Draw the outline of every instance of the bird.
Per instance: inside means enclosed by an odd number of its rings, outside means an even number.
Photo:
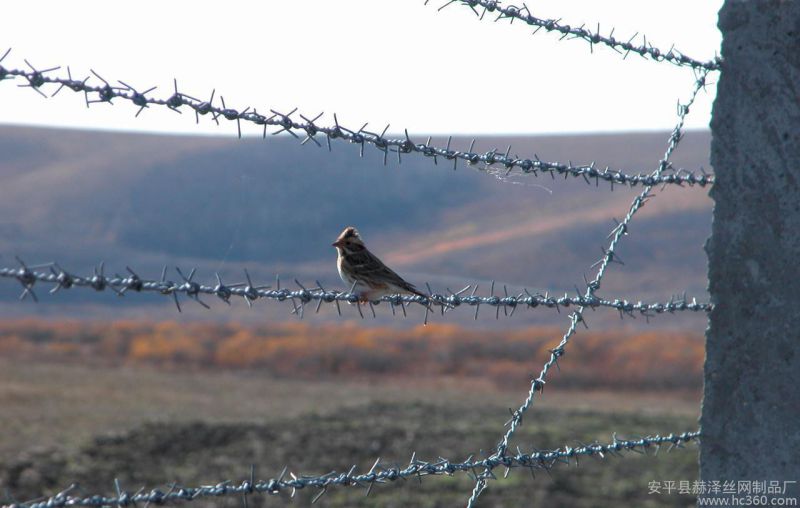
[[[337,251],[337,266],[339,274],[344,283],[359,295],[359,303],[364,303],[376,300],[385,295],[402,294],[412,294],[428,298],[428,296],[416,289],[414,285],[406,281],[383,263],[380,259],[369,251],[355,227],[347,226],[332,245]]]

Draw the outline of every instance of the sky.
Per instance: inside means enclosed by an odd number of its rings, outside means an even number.
[[[4,4],[0,54],[12,48],[2,66],[22,69],[25,59],[40,69],[60,65],[65,76],[68,64],[74,78],[83,79],[92,69],[109,81],[122,80],[141,91],[157,85],[151,96],[169,97],[176,77],[181,91],[205,100],[214,88],[230,108],[287,111],[294,108],[309,117],[325,112],[321,124],[331,124],[335,112],[341,124],[356,129],[368,121],[372,131],[391,123],[390,133],[407,129],[413,134],[533,134],[669,130],[676,124],[676,101],[687,98],[694,84],[692,70],[631,56],[625,60],[613,50],[577,40],[559,41],[559,37],[517,22],[478,20],[469,8],[454,4],[437,13],[446,0],[375,0],[277,0],[212,2],[197,1],[69,2],[44,0]],[[562,18],[562,23],[588,26],[621,39],[645,33],[648,41],[665,51],[673,46],[695,59],[709,60],[719,52],[721,36],[715,24],[722,0],[528,0],[535,17]],[[64,91],[49,100],[8,80],[0,83],[0,123],[187,134],[235,134],[236,125],[217,126],[206,117],[196,126],[193,114],[178,115],[164,108],[150,108],[135,119],[136,106],[122,101],[115,105],[97,104],[87,109],[82,95]],[[707,128],[715,90],[713,84],[698,99],[686,124],[688,128]],[[244,126],[243,135],[261,135],[261,128]]]

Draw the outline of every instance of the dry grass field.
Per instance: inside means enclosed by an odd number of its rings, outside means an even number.
[[[259,477],[275,477],[285,465],[297,473],[322,473],[349,468],[353,463],[366,470],[378,456],[387,463],[404,463],[415,450],[419,458],[435,460],[439,455],[455,460],[490,449],[501,433],[510,408],[519,404],[527,386],[499,388],[496,383],[449,377],[321,381],[277,379],[256,370],[247,371],[110,365],[100,362],[72,363],[16,361],[0,359],[0,421],[0,484],[20,499],[54,492],[76,481],[89,492],[112,492],[115,477],[128,489],[163,487],[172,480],[187,484],[215,483],[223,479],[243,481],[253,463]],[[560,465],[532,479],[527,471],[513,471],[507,479],[494,482],[482,501],[484,506],[526,506],[545,503],[557,506],[693,506],[694,498],[687,495],[648,495],[649,480],[694,480],[697,475],[697,450],[693,444],[685,449],[616,458],[581,460],[579,467]],[[654,392],[563,390],[555,380],[535,403],[515,440],[522,450],[551,448],[596,440],[609,441],[613,432],[625,437],[696,429],[699,400],[698,392]],[[462,506],[471,485],[466,475],[449,478],[432,478],[376,488],[367,499],[360,490],[334,489],[319,501],[320,506]],[[314,493],[300,492],[294,501],[285,496],[250,499],[258,506],[309,505]],[[235,506],[242,500],[230,499],[196,504],[206,506]]]

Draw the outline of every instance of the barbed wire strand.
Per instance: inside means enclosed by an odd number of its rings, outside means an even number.
[[[511,23],[518,20],[530,26],[536,27],[533,34],[544,28],[546,32],[554,32],[561,35],[561,39],[581,39],[589,43],[591,52],[595,45],[605,45],[620,54],[625,58],[633,53],[657,62],[666,62],[679,66],[690,67],[696,70],[716,71],[720,69],[722,62],[720,56],[715,56],[712,60],[702,61],[687,56],[673,46],[667,51],[661,50],[651,44],[643,34],[641,44],[633,42],[639,37],[638,33],[627,39],[618,39],[614,37],[614,28],[607,37],[600,34],[600,27],[598,23],[595,33],[588,29],[585,24],[578,27],[562,24],[560,19],[545,19],[534,16],[526,4],[518,6],[512,4],[504,5],[498,0],[446,0],[444,4],[439,7],[439,12],[453,4],[460,5],[470,8],[482,21],[487,13],[498,14],[494,21],[509,19]],[[476,7],[484,9],[479,13]],[[425,6],[431,1],[425,0]]]
[[[19,268],[0,268],[0,278],[15,279],[23,286],[20,301],[30,296],[34,302],[39,302],[33,286],[37,283],[52,283],[51,294],[71,288],[92,289],[96,291],[110,290],[120,296],[130,293],[152,292],[172,298],[180,312],[179,294],[196,302],[205,308],[210,308],[199,296],[204,295],[214,296],[229,304],[232,297],[241,297],[251,306],[258,299],[290,303],[294,314],[303,317],[306,305],[316,303],[316,313],[325,304],[335,304],[340,315],[339,302],[369,305],[374,316],[374,304],[389,303],[394,314],[396,307],[402,307],[404,317],[407,304],[418,304],[426,309],[425,324],[432,309],[437,308],[443,313],[464,305],[474,307],[476,320],[481,304],[495,308],[495,319],[499,318],[501,308],[505,316],[512,316],[518,307],[562,309],[577,306],[588,308],[609,308],[617,310],[621,317],[640,315],[648,318],[658,314],[686,311],[708,313],[714,308],[711,304],[682,296],[672,296],[669,301],[662,303],[631,302],[623,299],[608,300],[592,295],[582,295],[576,290],[577,295],[552,296],[548,293],[532,293],[526,289],[515,295],[509,294],[507,286],[503,286],[504,296],[495,295],[493,282],[488,296],[475,295],[479,285],[470,284],[458,291],[448,290],[448,294],[435,293],[430,288],[428,297],[407,294],[387,295],[373,301],[362,302],[359,294],[349,291],[327,290],[317,281],[315,287],[308,288],[295,279],[296,289],[282,288],[280,276],[275,278],[276,286],[254,284],[248,271],[244,270],[245,282],[226,285],[216,273],[216,285],[206,285],[195,282],[196,268],[185,273],[179,268],[174,269],[182,281],[167,280],[167,269],[165,265],[160,279],[144,279],[128,266],[128,276],[105,275],[105,264],[101,262],[91,276],[80,276],[63,269],[57,262],[30,266],[18,258]],[[50,271],[37,271],[46,267]]]
[[[50,497],[23,502],[10,502],[1,508],[15,508],[120,507],[135,506],[139,503],[162,505],[184,501],[188,502],[208,497],[241,496],[246,500],[246,496],[257,493],[275,495],[287,492],[293,497],[297,491],[307,488],[320,489],[312,502],[316,502],[329,488],[337,486],[363,488],[368,496],[376,484],[383,484],[403,479],[442,475],[452,476],[456,473],[465,473],[476,478],[478,469],[490,471],[502,466],[508,471],[519,468],[529,469],[532,475],[536,470],[548,470],[559,464],[578,464],[578,457],[586,456],[604,459],[608,456],[616,456],[625,451],[644,453],[653,448],[657,454],[661,447],[669,444],[668,451],[700,438],[700,431],[677,434],[648,436],[634,439],[620,439],[615,435],[610,443],[580,444],[574,447],[567,446],[553,450],[536,451],[526,454],[519,451],[516,455],[492,456],[482,459],[475,459],[471,456],[462,462],[454,462],[441,458],[432,462],[417,459],[415,452],[405,467],[382,465],[379,457],[366,474],[357,474],[355,464],[345,473],[335,471],[322,475],[294,475],[286,467],[278,477],[265,480],[255,480],[255,467],[251,466],[248,479],[236,484],[230,480],[211,485],[188,487],[172,483],[166,492],[156,489],[147,491],[143,488],[136,491],[125,491],[119,481],[115,481],[115,495],[74,495],[81,488],[76,484]]]
[[[459,159],[471,166],[483,164],[482,172],[501,166],[508,176],[514,170],[537,176],[541,173],[583,179],[587,184],[603,182],[609,183],[613,191],[614,184],[634,187],[640,185],[683,185],[704,187],[713,184],[714,177],[701,168],[699,175],[683,168],[668,167],[669,173],[656,175],[644,173],[630,174],[607,167],[596,167],[594,162],[587,165],[574,165],[570,160],[566,163],[543,161],[536,155],[532,158],[523,158],[511,154],[511,145],[504,151],[497,148],[483,153],[473,152],[476,139],[472,140],[469,148],[464,151],[451,148],[453,136],[449,136],[446,146],[433,146],[429,136],[425,143],[414,142],[406,129],[404,138],[386,138],[389,125],[380,133],[367,131],[368,122],[355,131],[340,124],[337,115],[333,114],[334,126],[325,126],[315,123],[323,116],[322,112],[312,118],[297,113],[298,107],[286,114],[270,109],[271,115],[262,115],[254,108],[248,107],[242,110],[227,107],[222,97],[220,106],[214,105],[215,91],[207,102],[178,91],[177,81],[174,79],[174,92],[169,98],[158,98],[147,96],[156,86],[140,92],[120,80],[121,87],[113,86],[93,70],[91,72],[103,85],[89,85],[90,75],[81,80],[73,79],[68,66],[66,78],[54,77],[45,74],[61,69],[57,67],[39,70],[25,60],[30,70],[3,67],[2,62],[10,50],[0,57],[0,80],[20,77],[28,83],[20,86],[27,87],[46,97],[41,88],[48,84],[60,85],[51,97],[65,89],[84,93],[87,107],[94,103],[110,103],[117,98],[131,102],[139,108],[135,115],[152,106],[162,106],[179,113],[182,106],[193,109],[198,122],[201,115],[211,114],[212,120],[219,124],[219,118],[237,122],[238,135],[241,139],[241,122],[245,121],[263,128],[263,137],[266,138],[268,125],[279,128],[273,135],[286,132],[305,144],[310,141],[322,147],[316,136],[324,136],[330,151],[332,140],[341,140],[360,146],[360,154],[363,158],[365,145],[370,145],[383,153],[383,163],[386,164],[390,152],[396,153],[398,162],[402,162],[402,154],[415,153],[432,159],[437,165],[439,158],[453,162],[454,170]],[[303,121],[292,118],[296,113]]]
[[[569,326],[558,345],[550,351],[550,356],[537,377],[533,379],[527,396],[519,408],[512,412],[512,418],[507,422],[508,428],[498,445],[494,456],[501,457],[505,455],[510,441],[522,421],[523,415],[532,405],[536,392],[543,392],[547,375],[552,366],[557,364],[559,358],[565,354],[567,343],[576,332],[578,323],[586,325],[583,315],[585,307],[581,306],[571,313]],[[599,265],[595,278],[587,284],[585,296],[590,299],[599,289],[607,268],[614,259],[617,246],[623,236],[627,235],[628,225],[636,213],[651,196],[652,186],[646,186],[640,194],[634,198],[625,217],[612,231],[612,238],[602,258],[594,266]],[[683,136],[682,131],[686,116],[699,93],[704,88],[709,69],[697,71],[695,86],[686,104],[678,104],[678,121],[670,136],[667,149],[653,175],[658,175],[668,167],[670,158]],[[486,488],[488,479],[493,477],[488,469],[484,474],[478,476],[475,487],[467,503],[467,508],[473,508],[482,491]]]

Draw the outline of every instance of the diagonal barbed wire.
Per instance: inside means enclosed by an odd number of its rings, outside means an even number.
[[[158,489],[130,491],[124,490],[119,482],[115,480],[115,494],[74,495],[79,486],[74,485],[50,497],[26,502],[14,502],[3,504],[0,508],[48,508],[91,507],[95,508],[135,506],[139,503],[160,505],[192,501],[208,497],[242,496],[246,500],[248,495],[291,493],[308,488],[315,488],[320,490],[311,502],[315,502],[332,487],[353,487],[366,489],[366,495],[370,494],[374,486],[399,480],[443,475],[452,476],[456,473],[465,473],[477,478],[479,469],[491,472],[500,467],[506,468],[506,473],[513,469],[526,468],[533,472],[537,470],[549,470],[559,464],[578,464],[578,457],[586,456],[604,459],[608,456],[615,456],[627,451],[645,453],[650,449],[655,449],[657,453],[661,446],[669,445],[668,451],[700,438],[700,431],[676,434],[648,436],[635,439],[618,439],[615,434],[611,443],[581,444],[575,447],[567,446],[553,450],[537,451],[527,454],[518,451],[516,455],[493,456],[482,459],[475,459],[471,456],[462,462],[455,462],[440,458],[435,461],[418,460],[415,453],[404,467],[382,465],[379,457],[367,473],[356,474],[356,465],[352,466],[346,473],[334,471],[323,475],[296,475],[288,472],[286,467],[278,477],[265,480],[255,480],[255,467],[251,467],[249,478],[237,484],[229,480],[210,485],[195,487],[182,486],[172,483],[166,492]]]
[[[24,287],[19,299],[29,296],[35,301],[39,301],[33,287],[38,283],[54,284],[49,293],[74,288],[93,289],[97,291],[110,290],[120,296],[133,292],[151,292],[171,297],[180,312],[179,294],[196,302],[206,308],[210,307],[199,297],[203,295],[214,296],[229,304],[232,297],[242,298],[250,305],[258,299],[290,303],[295,314],[303,318],[306,305],[314,305],[317,313],[323,304],[334,304],[341,316],[340,302],[368,304],[375,316],[373,304],[384,303],[391,305],[393,315],[396,307],[401,307],[404,317],[407,304],[418,304],[426,309],[425,323],[431,310],[436,307],[443,313],[464,305],[474,307],[476,320],[481,306],[495,307],[495,317],[499,318],[501,308],[505,316],[512,316],[518,307],[559,309],[574,306],[593,309],[603,307],[618,310],[620,317],[640,315],[647,317],[659,314],[687,311],[708,313],[714,308],[712,304],[674,295],[668,302],[646,303],[618,299],[610,300],[591,295],[581,295],[576,289],[576,295],[552,296],[548,293],[532,293],[526,289],[517,294],[509,294],[507,286],[503,285],[503,296],[495,295],[495,284],[491,283],[490,294],[485,296],[476,295],[479,285],[470,284],[458,291],[448,290],[447,294],[434,293],[426,283],[430,294],[426,297],[418,295],[387,295],[371,302],[360,302],[360,295],[351,291],[326,290],[317,280],[315,287],[308,288],[295,279],[296,289],[282,288],[280,278],[276,277],[276,286],[254,284],[248,272],[244,270],[245,282],[225,285],[218,273],[214,286],[195,282],[196,268],[185,273],[179,268],[175,268],[179,281],[167,279],[167,266],[163,268],[160,279],[141,278],[131,267],[126,267],[127,275],[105,275],[105,263],[98,264],[92,275],[81,276],[65,270],[56,262],[30,266],[18,259],[20,266],[16,268],[0,268],[0,278],[15,279]]]
[[[263,128],[263,137],[267,138],[267,127],[278,127],[272,134],[288,133],[305,144],[310,141],[321,147],[318,137],[324,137],[329,151],[333,139],[360,145],[360,154],[363,158],[365,145],[370,145],[383,153],[383,161],[385,165],[390,152],[395,153],[400,163],[403,154],[417,154],[432,159],[436,165],[440,158],[453,163],[453,169],[460,160],[472,166],[483,164],[483,170],[503,168],[507,175],[516,169],[524,174],[536,175],[543,173],[555,176],[582,178],[586,183],[598,185],[600,181],[615,185],[639,186],[670,185],[704,186],[713,184],[715,178],[701,167],[698,174],[682,168],[667,167],[670,172],[656,175],[644,173],[629,174],[617,169],[596,166],[594,162],[587,165],[574,165],[570,160],[566,163],[543,161],[536,155],[530,159],[511,154],[511,145],[504,150],[497,148],[481,153],[473,151],[476,140],[474,138],[467,150],[451,149],[452,135],[444,147],[431,144],[431,136],[423,143],[413,141],[406,129],[404,138],[387,138],[388,125],[380,133],[368,131],[366,123],[356,130],[340,125],[337,114],[333,115],[334,124],[326,126],[318,123],[322,113],[311,118],[297,112],[298,107],[285,114],[271,109],[269,115],[259,114],[256,108],[235,109],[228,106],[220,96],[221,107],[214,104],[214,91],[207,102],[178,91],[177,81],[174,81],[174,93],[168,97],[157,98],[148,95],[156,86],[141,92],[119,80],[120,86],[113,86],[96,72],[90,71],[101,84],[89,84],[90,75],[81,80],[73,79],[69,67],[66,78],[47,75],[60,67],[39,70],[25,60],[30,70],[3,67],[2,62],[10,50],[0,58],[0,82],[6,79],[21,78],[27,82],[21,86],[30,88],[47,98],[40,88],[46,85],[60,85],[53,95],[65,89],[84,94],[87,107],[94,103],[111,103],[115,99],[126,100],[138,107],[136,117],[145,109],[154,106],[165,107],[178,113],[183,106],[194,110],[197,122],[201,115],[209,115],[218,124],[220,118],[237,123],[238,134],[241,138],[241,121],[247,122]]]
[[[538,377],[534,378],[526,398],[517,410],[513,411],[511,419],[507,422],[508,428],[497,446],[494,456],[499,457],[505,456],[510,441],[522,421],[523,415],[532,405],[536,392],[543,391],[547,375],[553,365],[557,365],[558,359],[566,353],[566,346],[572,336],[576,333],[578,322],[587,326],[583,314],[585,307],[579,306],[569,317],[570,323],[559,344],[550,351],[550,357],[545,363]],[[587,283],[585,296],[591,299],[600,288],[602,280],[610,263],[614,260],[617,245],[628,232],[628,225],[636,213],[651,196],[652,186],[646,186],[640,194],[634,198],[625,217],[612,231],[612,238],[600,262],[595,278]],[[679,106],[677,123],[670,136],[666,151],[657,168],[653,173],[656,177],[668,167],[670,158],[682,138],[685,119],[700,90],[704,89],[709,70],[705,69],[698,72],[693,90],[687,103]],[[487,471],[476,478],[476,484],[467,503],[467,508],[472,508],[487,484],[487,480],[492,477],[491,470]]]
[[[469,7],[482,21],[488,12],[492,16],[497,13],[496,21],[503,19],[509,19],[511,23],[518,20],[530,26],[536,27],[534,34],[543,29],[548,32],[554,32],[561,35],[561,39],[581,39],[589,43],[591,51],[595,45],[605,45],[625,57],[633,53],[657,62],[666,62],[679,66],[691,67],[696,70],[716,71],[720,69],[722,62],[721,58],[717,56],[711,60],[703,61],[692,58],[684,54],[673,46],[667,51],[662,50],[654,46],[648,41],[646,36],[642,35],[642,42],[638,44],[634,42],[639,36],[638,32],[628,39],[616,39],[613,28],[608,36],[601,35],[599,23],[594,32],[586,28],[585,24],[578,26],[572,26],[561,23],[561,19],[547,19],[535,17],[525,3],[520,6],[509,4],[505,5],[499,0],[445,0],[444,4],[438,8],[439,12],[453,4]],[[476,7],[483,9],[479,14]],[[425,0],[426,6],[431,0]]]

